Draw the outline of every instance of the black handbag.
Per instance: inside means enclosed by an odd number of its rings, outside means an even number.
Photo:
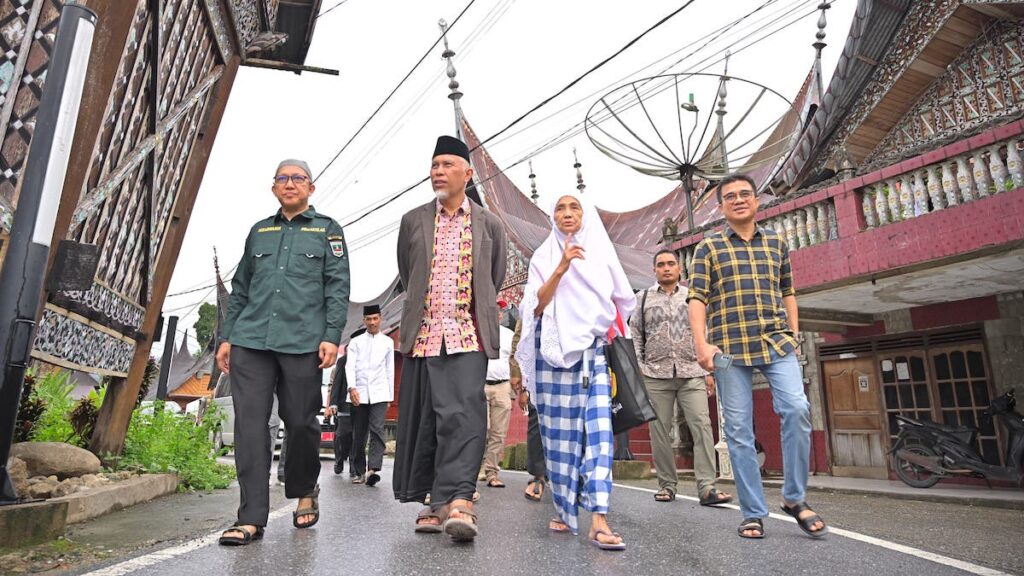
[[[639,365],[632,339],[614,335],[614,329],[609,329],[609,342],[605,347],[605,354],[612,382],[612,397],[611,401],[613,433],[616,435],[656,419],[656,414],[648,394]],[[621,316],[617,315],[616,320],[620,333],[624,335],[625,331]]]

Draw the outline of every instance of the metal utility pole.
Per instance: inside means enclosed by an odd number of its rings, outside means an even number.
[[[7,254],[0,272],[0,504],[14,503],[17,498],[7,467],[24,378],[35,336],[36,320],[56,217],[66,176],[97,19],[95,12],[79,5],[66,4],[62,9],[57,36],[47,75],[10,236]]]

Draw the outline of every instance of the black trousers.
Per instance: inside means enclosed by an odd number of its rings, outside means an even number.
[[[484,452],[487,423],[487,409],[484,389],[488,357],[482,352],[446,354],[442,348],[441,356],[426,358],[404,357],[399,398],[399,410],[394,477],[394,497],[403,502],[423,502],[429,492],[432,507],[438,508],[456,499],[471,499],[476,487],[476,479]]]
[[[528,401],[528,408],[527,452],[527,472],[535,478],[546,478],[546,465],[540,431],[537,411],[532,401]]]
[[[353,437],[353,430],[351,414],[351,405],[347,402],[338,407],[339,412],[335,416],[336,422],[335,435],[333,444],[335,455],[335,461],[334,468],[336,472],[340,472],[343,467],[344,461],[350,459]],[[352,465],[350,461],[350,473],[352,469]]]
[[[269,512],[269,477],[272,449],[267,428],[275,393],[278,399],[279,415],[287,430],[288,455],[285,464],[285,493],[287,498],[301,498],[311,493],[315,487],[320,470],[319,455],[320,428],[316,416],[322,403],[321,391],[322,373],[318,353],[290,354],[233,346],[231,350],[231,380],[233,404],[235,413],[235,461],[240,489],[239,524],[265,526]]]
[[[389,403],[383,402],[372,404],[361,404],[357,406],[352,406],[352,450],[350,470],[353,475],[363,475],[368,469],[377,471],[381,471],[385,447],[383,431],[384,417]],[[369,456],[367,460],[367,443],[369,439]]]

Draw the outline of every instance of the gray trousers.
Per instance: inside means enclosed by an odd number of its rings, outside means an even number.
[[[384,421],[388,403],[381,402],[373,404],[361,404],[357,406],[351,406],[352,429],[352,447],[350,469],[350,475],[360,476],[368,470],[381,471],[385,447],[383,431]],[[369,456],[367,460],[367,440],[369,440]]]
[[[669,487],[675,490],[678,481],[670,432],[673,425],[674,407],[678,404],[685,418],[693,440],[694,465],[699,494],[703,495],[713,487],[716,474],[715,463],[714,442],[710,422],[709,407],[704,378],[689,378],[658,379],[645,377],[645,383],[658,419],[649,424],[655,466],[660,487]]]
[[[279,414],[287,429],[288,456],[285,465],[285,493],[288,498],[302,498],[313,491],[320,471],[319,454],[320,429],[316,416],[322,403],[321,390],[322,375],[318,353],[290,354],[233,346],[231,352],[231,372],[232,396],[235,415],[235,463],[240,489],[239,524],[265,526],[269,512],[269,473],[272,455],[268,425],[275,393],[279,402]]]

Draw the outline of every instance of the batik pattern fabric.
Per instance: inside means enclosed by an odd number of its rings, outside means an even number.
[[[604,350],[605,340],[599,337],[592,346],[592,360],[588,361],[589,354],[570,368],[551,367],[540,353],[536,355],[536,395],[534,399],[538,415],[553,504],[560,519],[577,535],[579,527],[579,506],[588,512],[607,514],[612,486],[613,440],[611,413],[611,386]],[[540,329],[535,331],[535,346],[540,347]],[[585,386],[584,375],[589,380]]]
[[[412,353],[412,357],[435,357],[440,355],[442,343],[447,354],[481,351],[472,310],[473,291],[472,246],[472,224],[468,197],[453,214],[447,215],[438,201],[435,215],[433,253],[429,289],[424,303],[423,316]]]

